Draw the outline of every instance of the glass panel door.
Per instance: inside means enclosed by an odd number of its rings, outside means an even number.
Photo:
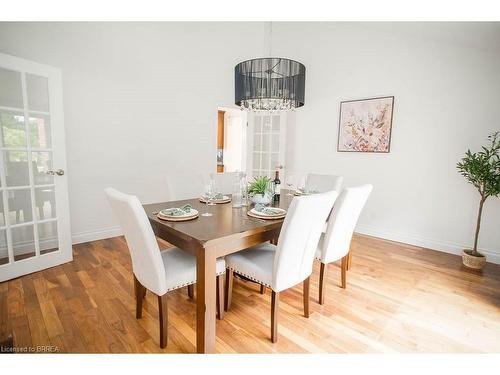
[[[283,179],[282,173],[284,168],[285,142],[285,129],[286,113],[271,114],[265,113],[253,113],[249,115],[248,128],[248,155],[247,159],[248,173],[251,177],[262,176],[267,176],[274,179],[275,170],[280,170],[281,175],[281,179]]]
[[[72,259],[67,192],[67,183],[65,173],[64,130],[62,120],[61,83],[59,70],[6,55],[0,54],[0,281],[5,280],[65,262]]]

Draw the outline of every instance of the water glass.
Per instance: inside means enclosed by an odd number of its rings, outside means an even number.
[[[242,195],[240,187],[238,183],[234,190],[232,194],[232,207],[235,208],[241,208],[242,206]]]

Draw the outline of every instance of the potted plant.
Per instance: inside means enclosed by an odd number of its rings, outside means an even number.
[[[249,186],[248,192],[250,196],[253,203],[269,204],[272,200],[272,193],[270,185],[271,183],[271,178],[264,176],[255,177],[253,182]]]
[[[469,268],[480,269],[484,266],[486,259],[484,255],[478,252],[478,242],[483,206],[487,198],[491,196],[496,197],[500,194],[500,130],[488,136],[489,146],[483,146],[481,151],[473,153],[468,149],[465,156],[457,165],[459,171],[478,191],[480,195],[479,207],[473,248],[464,250],[462,254],[463,264]]]

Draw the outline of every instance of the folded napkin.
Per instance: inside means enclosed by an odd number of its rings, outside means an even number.
[[[220,200],[224,199],[224,197],[222,193],[217,193],[211,198],[214,200]],[[209,196],[205,194],[204,193],[203,198],[206,200],[210,199],[210,196]]]
[[[278,215],[283,214],[283,211],[279,209],[268,207],[267,207],[263,204],[259,203],[255,205],[255,211],[268,215]]]
[[[181,216],[191,212],[192,206],[188,204],[185,205],[179,208],[171,208],[162,210],[161,213],[165,215],[172,216]]]

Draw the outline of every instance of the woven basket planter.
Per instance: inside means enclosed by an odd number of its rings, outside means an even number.
[[[463,263],[466,267],[479,270],[482,269],[486,262],[486,258],[484,255],[478,256],[480,257],[470,255],[471,250],[463,250],[462,253],[462,257]]]

